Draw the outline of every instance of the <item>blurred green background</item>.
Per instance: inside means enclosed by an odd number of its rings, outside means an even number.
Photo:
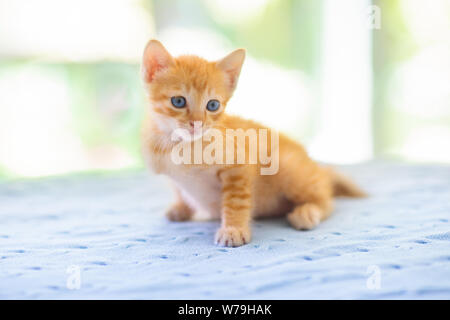
[[[230,111],[283,130],[306,145],[316,159],[336,163],[355,163],[378,158],[397,159],[412,162],[450,163],[450,1],[440,0],[350,0],[346,1],[318,0],[79,0],[0,0],[0,178],[33,177],[91,170],[117,170],[143,166],[140,154],[139,133],[145,102],[139,71],[141,53],[149,37],[161,40],[172,54],[191,53],[217,60],[235,47],[245,47],[248,53],[237,91],[229,106]]]

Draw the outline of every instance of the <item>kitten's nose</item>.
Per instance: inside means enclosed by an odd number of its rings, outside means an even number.
[[[203,126],[203,122],[198,120],[193,120],[189,121],[189,123],[190,127],[194,128],[196,126],[200,128]]]

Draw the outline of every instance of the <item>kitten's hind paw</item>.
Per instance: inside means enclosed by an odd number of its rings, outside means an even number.
[[[215,238],[215,243],[222,246],[229,247],[236,247],[241,246],[250,242],[251,237],[251,233],[249,228],[226,227],[221,227],[217,232]]]
[[[193,212],[186,204],[182,203],[176,203],[166,211],[166,217],[171,221],[179,221],[177,222],[183,221],[187,221],[191,219],[193,214]]]
[[[291,226],[299,230],[309,230],[314,228],[320,223],[322,215],[322,209],[316,205],[311,203],[309,203],[296,207],[292,212],[287,215],[287,219]]]

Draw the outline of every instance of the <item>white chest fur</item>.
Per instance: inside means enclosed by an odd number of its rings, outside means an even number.
[[[195,209],[197,218],[220,218],[221,198],[221,184],[217,175],[217,168],[213,167],[203,168],[190,168],[188,169],[182,165],[178,166],[172,166],[171,170],[162,173],[169,175],[169,177],[179,189],[184,201],[193,208]]]
[[[154,173],[167,175],[179,190],[182,197],[185,202],[194,209],[196,218],[207,219],[215,219],[220,217],[221,203],[221,184],[217,175],[218,167],[214,166],[192,166],[181,164],[177,164],[172,160],[170,152],[154,153],[144,149],[144,156],[147,163]]]

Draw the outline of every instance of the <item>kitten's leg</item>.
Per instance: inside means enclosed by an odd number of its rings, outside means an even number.
[[[299,230],[308,230],[312,229],[329,216],[333,208],[333,201],[331,184],[327,175],[319,168],[311,168],[311,171],[306,174],[292,176],[299,179],[289,181],[288,187],[285,191],[287,198],[293,202],[295,206],[291,212],[287,214],[287,219],[291,226]]]
[[[251,234],[250,227],[252,198],[251,191],[251,175],[243,169],[235,168],[221,172],[219,176],[222,183],[222,210],[221,215],[222,220],[221,227],[217,232],[215,238],[215,243],[219,245],[230,247],[235,247],[243,245],[249,242],[251,238]]]
[[[324,208],[320,205],[313,203],[306,203],[301,205],[297,205],[287,216],[287,219],[291,226],[298,230],[309,230],[314,228],[323,220],[327,218],[329,214],[329,210]]]
[[[192,217],[194,213],[194,211],[186,204],[181,196],[180,191],[176,188],[175,187],[176,196],[176,200],[174,204],[166,211],[166,216],[169,220],[174,221],[179,221],[177,222],[191,220]]]

